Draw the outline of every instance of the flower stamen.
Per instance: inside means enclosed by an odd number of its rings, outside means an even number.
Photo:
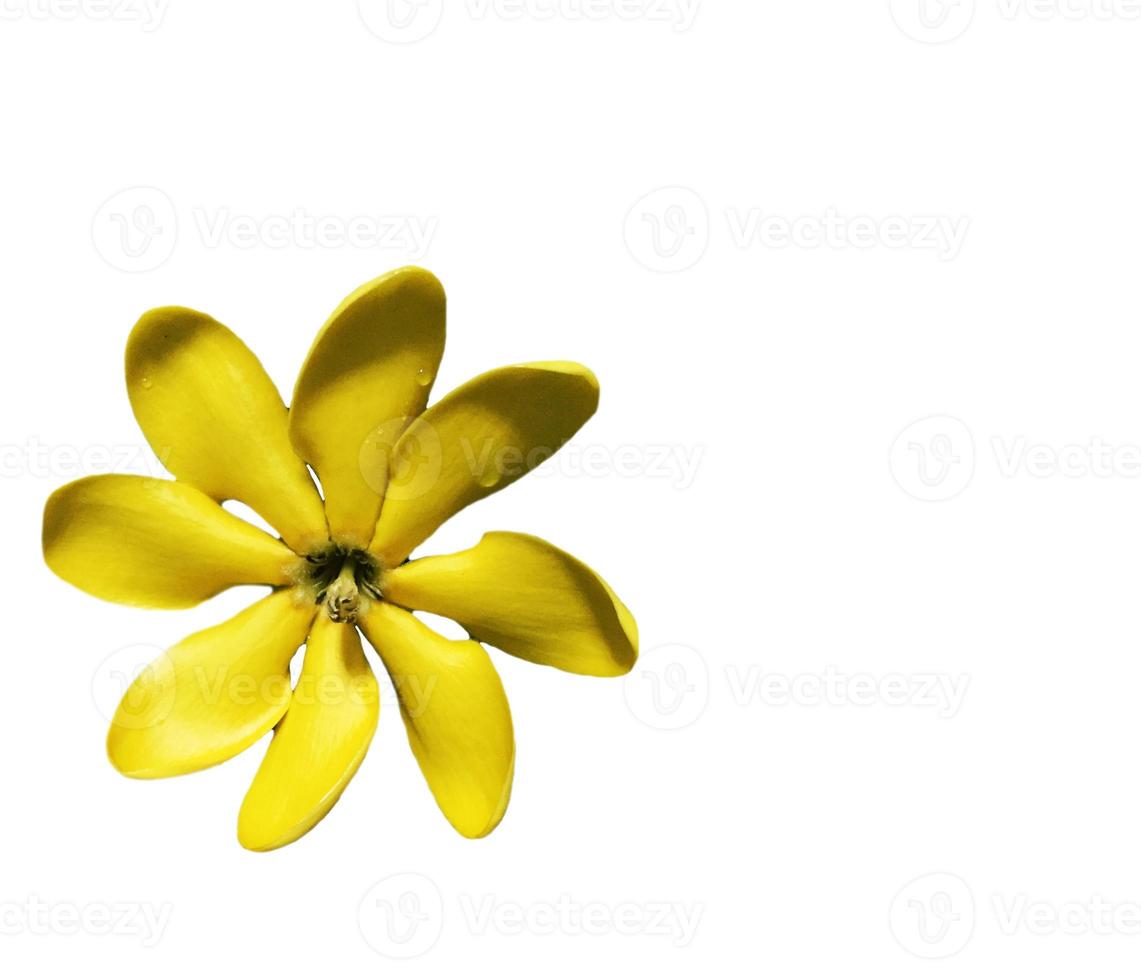
[[[325,599],[325,606],[329,616],[334,622],[355,622],[360,602],[360,598],[356,580],[356,559],[350,554],[342,566],[339,574],[327,591]]]

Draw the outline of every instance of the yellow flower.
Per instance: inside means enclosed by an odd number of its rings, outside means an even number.
[[[357,627],[375,649],[393,682],[413,753],[445,818],[466,838],[488,835],[504,815],[513,779],[515,738],[503,686],[481,642],[527,660],[582,674],[611,677],[629,671],[638,653],[635,620],[605,582],[584,564],[538,537],[493,531],[466,552],[408,561],[409,554],[455,512],[507,485],[559,448],[596,410],[599,384],[589,369],[569,361],[522,364],[483,373],[426,408],[444,345],[446,297],[438,280],[424,269],[404,268],[385,275],[350,294],[321,329],[302,367],[289,410],[255,356],[229,329],[204,314],[176,306],[152,310],[140,319],[127,341],[126,372],[130,403],[146,437],[176,480],[101,474],[57,489],[45,506],[43,536],[45,561],[59,577],[100,598],[138,606],[184,609],[237,584],[269,585],[272,592],[229,620],[185,638],[138,676],[123,698],[108,735],[108,755],[119,772],[152,779],[200,770],[231,758],[274,729],[272,741],[238,814],[238,840],[250,850],[271,850],[300,838],[328,813],[360,765],[377,725],[378,684],[363,651]],[[435,633],[409,610],[445,615],[463,626],[472,639],[454,642]],[[220,506],[228,498],[244,502],[279,532],[279,540]],[[304,643],[301,675],[291,690],[289,663]]]

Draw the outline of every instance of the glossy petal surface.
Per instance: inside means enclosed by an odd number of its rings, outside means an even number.
[[[108,734],[108,754],[114,766],[123,774],[142,779],[172,776],[203,769],[233,757],[262,737],[280,720],[290,701],[289,662],[307,635],[316,607],[301,601],[289,590],[279,590],[219,625],[192,634],[157,659],[135,679],[123,697]]]
[[[340,305],[320,331],[302,367],[293,396],[289,433],[296,451],[315,468],[322,485],[330,531],[339,544],[364,548],[371,538],[388,476],[390,450],[408,423],[424,409],[443,352],[445,333],[445,294],[437,278],[423,269],[408,267],[391,272],[359,288]]]
[[[370,548],[390,569],[396,566],[447,519],[470,504],[507,486],[557,451],[596,410],[599,392],[597,379],[586,367],[570,362],[546,362],[501,368],[474,378],[431,407],[409,427],[395,447],[388,491]]]
[[[396,689],[411,748],[442,812],[459,833],[470,838],[483,837],[497,826],[508,806],[514,770],[514,738],[509,706],[499,677],[485,650],[474,641],[452,641],[440,636],[408,612],[386,603],[372,603],[361,622],[363,632],[382,658]]]
[[[363,761],[378,722],[379,702],[377,682],[365,659],[356,627],[349,624],[337,624],[321,613],[314,622],[304,656],[304,665],[288,709],[278,728],[241,807],[238,830],[239,840],[248,849],[261,851],[279,848],[303,836],[329,812]]]
[[[444,616],[459,622],[473,637],[521,658],[576,673],[603,676],[623,675],[633,666],[637,655],[637,631],[633,617],[608,586],[595,572],[572,556],[537,537],[509,532],[490,532],[475,547],[456,554],[414,560],[385,574],[384,596],[399,605]]]
[[[150,310],[138,322],[129,337],[126,354],[127,386],[133,410],[152,448],[171,473],[217,500],[239,499],[265,518],[298,554],[318,550],[328,538],[321,498],[304,463],[293,450],[288,437],[288,415],[280,394],[254,354],[226,327],[204,314],[176,306]]]
[[[97,597],[131,605],[165,608],[188,608],[234,584],[286,585],[298,559],[283,543],[229,513],[199,490],[181,482],[126,475],[99,475],[78,480],[55,491],[44,508],[43,547],[46,563],[61,578]]]

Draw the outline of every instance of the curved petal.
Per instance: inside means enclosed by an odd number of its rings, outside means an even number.
[[[401,606],[437,614],[457,621],[475,638],[524,659],[580,674],[614,677],[630,671],[637,657],[637,628],[632,615],[603,580],[581,561],[537,537],[509,532],[489,532],[472,549],[451,555],[418,559],[386,572],[381,586],[385,598]]]
[[[431,407],[407,429],[393,451],[394,469],[370,549],[389,568],[395,567],[448,518],[466,506],[506,486],[555,453],[596,411],[599,393],[597,378],[586,367],[570,362],[542,362],[501,368],[476,377]]]
[[[440,282],[427,270],[411,267],[395,270],[359,288],[340,305],[320,331],[301,369],[291,405],[289,433],[297,453],[315,468],[325,494],[326,513],[333,538],[343,546],[364,548],[371,538],[387,480],[389,450],[409,421],[423,410],[443,352],[445,332],[445,295]]]
[[[485,650],[474,641],[452,641],[440,636],[406,611],[383,602],[371,603],[359,625],[381,657],[394,684],[413,753],[441,810],[455,829],[465,837],[476,838],[489,834],[500,822],[508,804],[514,771],[514,738],[509,706],[499,677]]]
[[[279,393],[254,354],[228,328],[205,314],[179,307],[164,307],[145,313],[132,330],[126,349],[126,376],[131,405],[147,440],[171,473],[217,500],[238,499],[264,517],[296,552],[303,554],[320,549],[329,539],[321,499],[305,465],[293,450],[288,437],[287,412]]]
[[[376,729],[379,711],[378,684],[364,657],[358,633],[352,624],[338,624],[322,615],[315,620],[305,652],[303,669],[288,709],[277,730],[242,805],[239,817],[238,836],[244,848],[260,851],[271,850],[295,841],[315,826],[331,809],[361,764]]]
[[[125,775],[137,778],[154,778],[178,775],[210,767],[237,755],[267,733],[283,717],[290,700],[289,662],[307,636],[316,609],[310,602],[300,602],[291,590],[279,590],[219,625],[192,634],[148,666],[131,684],[119,705],[108,734],[107,747],[111,763]]]
[[[62,579],[99,598],[131,605],[165,608],[188,608],[230,586],[242,584],[288,585],[297,558],[283,543],[231,514],[200,491],[181,482],[128,475],[100,475],[80,479],[55,491],[45,505],[42,540],[45,562]]]

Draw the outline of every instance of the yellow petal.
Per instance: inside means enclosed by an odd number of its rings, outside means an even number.
[[[330,530],[335,540],[343,546],[365,548],[371,538],[387,478],[388,451],[408,423],[423,410],[443,352],[445,329],[445,294],[437,278],[423,269],[409,267],[395,270],[359,288],[340,305],[320,331],[301,369],[291,405],[289,433],[296,451],[315,468],[322,485]]]
[[[511,715],[501,681],[485,650],[477,642],[445,640],[406,611],[383,602],[370,604],[359,625],[382,659],[396,689],[411,747],[436,801],[450,823],[466,838],[487,836],[501,821],[509,800],[514,768],[514,742]]]
[[[291,590],[278,590],[227,621],[189,636],[148,666],[132,683],[118,707],[108,735],[108,753],[113,765],[125,775],[143,779],[172,776],[207,768],[235,756],[267,733],[282,717],[290,701],[289,662],[304,641],[316,609],[310,602],[299,602]]]
[[[240,810],[238,838],[247,849],[266,851],[291,843],[312,829],[331,809],[363,761],[378,721],[379,703],[377,682],[364,657],[357,629],[350,624],[338,624],[320,614],[314,622],[304,656],[304,665],[288,709],[277,730]]]
[[[475,638],[521,658],[579,674],[614,676],[628,672],[636,661],[638,641],[636,625],[631,614],[602,579],[581,561],[536,537],[508,532],[490,532],[472,549],[451,555],[418,559],[386,572],[382,586],[385,598],[398,605],[437,614],[457,621]]]
[[[43,527],[43,547],[46,563],[61,578],[97,597],[131,605],[185,609],[231,586],[241,584],[287,585],[297,558],[283,543],[231,514],[200,491],[181,482],[126,475],[100,475],[81,479],[58,489],[46,502]]]
[[[303,462],[293,450],[288,437],[288,415],[280,394],[253,353],[226,327],[204,314],[180,307],[166,307],[147,312],[134,327],[127,344],[126,371],[130,401],[145,436],[169,471],[217,500],[236,499],[248,505],[269,522],[298,554],[318,550],[328,539],[321,499]]]
[[[394,567],[454,513],[508,485],[553,454],[584,424],[598,406],[598,381],[586,367],[570,362],[544,362],[501,368],[476,377],[432,406],[408,428],[393,451],[394,469],[370,549],[389,567]]]

